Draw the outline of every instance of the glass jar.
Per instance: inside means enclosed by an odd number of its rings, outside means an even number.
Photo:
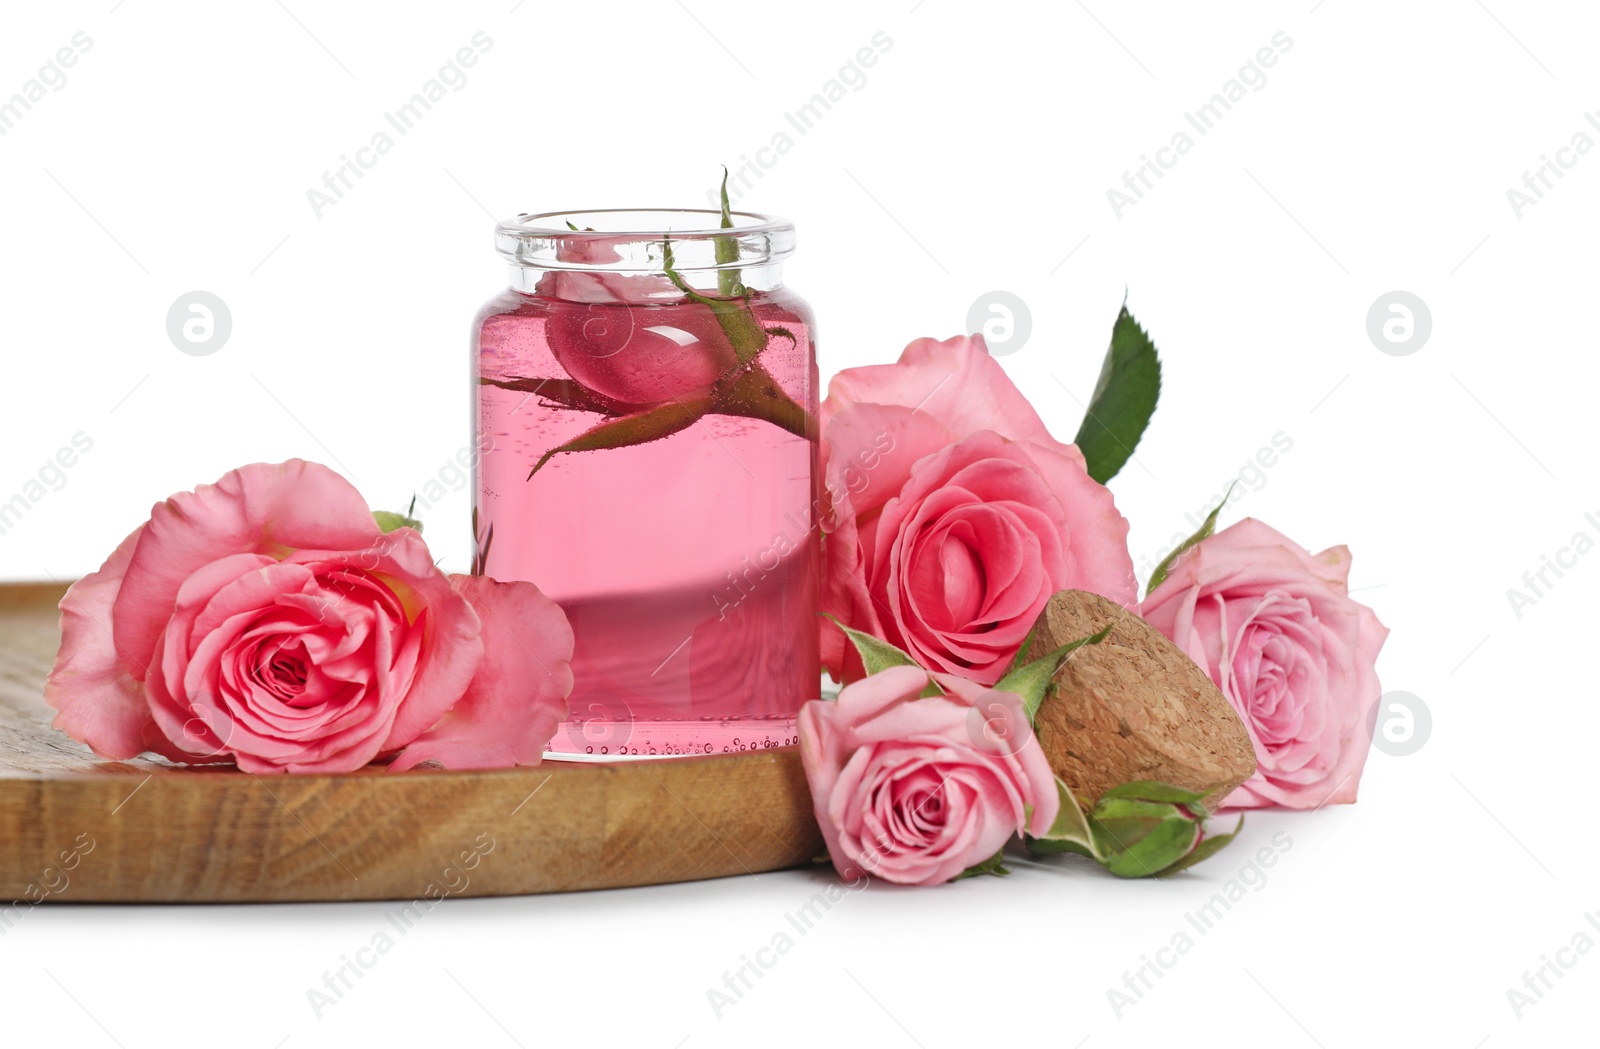
[[[730,228],[720,228],[718,211],[578,211],[519,216],[496,226],[496,248],[510,263],[512,287],[479,310],[473,331],[477,448],[474,573],[534,583],[565,608],[576,637],[571,715],[546,750],[553,757],[713,754],[795,744],[798,707],[818,694],[818,385],[812,312],[781,284],[781,264],[795,249],[794,226],[781,218],[734,212]]]

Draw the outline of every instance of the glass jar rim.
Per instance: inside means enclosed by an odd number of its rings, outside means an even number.
[[[649,209],[621,208],[519,214],[496,224],[495,249],[513,265],[543,269],[622,272],[661,271],[665,244],[672,245],[675,270],[724,270],[778,263],[793,253],[796,241],[794,223],[777,215],[731,210],[732,228],[720,228],[721,212],[714,209],[664,208]],[[717,245],[732,242],[738,249],[733,260],[718,259]]]

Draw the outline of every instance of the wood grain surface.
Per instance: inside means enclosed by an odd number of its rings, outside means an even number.
[[[539,767],[488,772],[366,770],[358,774],[260,777],[235,771],[178,768],[155,759],[105,763],[48,724],[53,713],[42,701],[42,685],[58,645],[59,585],[0,585],[0,902],[0,930],[10,926],[34,903],[99,901],[224,902],[392,899],[428,902],[452,896],[508,895],[656,884],[762,872],[802,864],[823,851],[797,751],[782,749],[712,757],[612,763],[547,762]]]

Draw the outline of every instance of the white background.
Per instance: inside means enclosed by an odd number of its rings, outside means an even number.
[[[1114,487],[1142,565],[1282,430],[1294,444],[1224,518],[1257,515],[1314,549],[1345,542],[1355,551],[1354,585],[1392,629],[1380,678],[1426,701],[1433,734],[1413,756],[1372,755],[1357,806],[1252,817],[1241,845],[1173,882],[1122,882],[1075,864],[916,892],[876,886],[841,903],[720,1020],[705,997],[827,880],[807,872],[579,896],[450,902],[319,1020],[305,992],[382,927],[383,905],[200,908],[47,907],[0,940],[5,1032],[30,1044],[153,1046],[197,1038],[237,1045],[515,1044],[963,1046],[1009,1037],[1046,1045],[1555,1046],[1593,1040],[1600,951],[1587,955],[1518,1020],[1505,996],[1600,910],[1587,770],[1595,759],[1594,611],[1600,556],[1586,556],[1517,616],[1506,594],[1581,531],[1600,539],[1593,453],[1594,259],[1600,156],[1586,155],[1519,218],[1506,193],[1581,130],[1600,101],[1593,12],[1582,5],[1328,0],[1281,4],[959,4],[952,0],[841,4],[460,2],[447,5],[98,2],[13,5],[0,35],[0,98],[19,88],[79,30],[94,41],[67,77],[2,137],[0,500],[11,497],[79,430],[94,447],[0,542],[0,577],[65,579],[91,569],[157,500],[250,461],[302,456],[340,466],[375,505],[401,508],[467,441],[466,332],[474,309],[504,285],[490,218],[558,207],[700,205],[719,170],[789,131],[795,144],[738,203],[794,218],[802,244],[786,275],[820,314],[822,370],[891,359],[911,337],[959,333],[978,294],[1005,288],[1031,305],[1032,336],[1003,363],[1065,440],[1074,432],[1122,295],[1162,349],[1167,386],[1154,425]],[[1269,877],[1119,1019],[1106,996],[1279,830],[1294,840]],[[480,29],[494,47],[339,203],[316,217],[306,195]],[[224,298],[234,330],[212,356],[180,354],[165,332],[169,305],[196,288]],[[1380,353],[1365,331],[1369,306],[1398,288],[1428,303],[1432,336],[1409,357]],[[1205,137],[1184,121],[1281,30],[1294,45]],[[806,136],[784,122],[881,30],[893,46]],[[1181,129],[1197,142],[1144,198],[1117,217],[1106,192]],[[453,571],[468,565],[467,491],[430,510],[428,538]]]

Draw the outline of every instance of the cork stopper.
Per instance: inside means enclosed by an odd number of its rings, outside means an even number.
[[[1076,794],[1093,801],[1113,786],[1135,780],[1157,780],[1205,794],[1204,804],[1212,808],[1256,770],[1254,750],[1242,721],[1208,675],[1162,634],[1134,613],[1100,596],[1071,589],[1055,594],[1045,609],[1028,658],[1039,658],[1054,648],[1113,626],[1104,642],[1079,648],[1056,674],[1054,692],[1043,701],[1034,728],[1053,769]]]

